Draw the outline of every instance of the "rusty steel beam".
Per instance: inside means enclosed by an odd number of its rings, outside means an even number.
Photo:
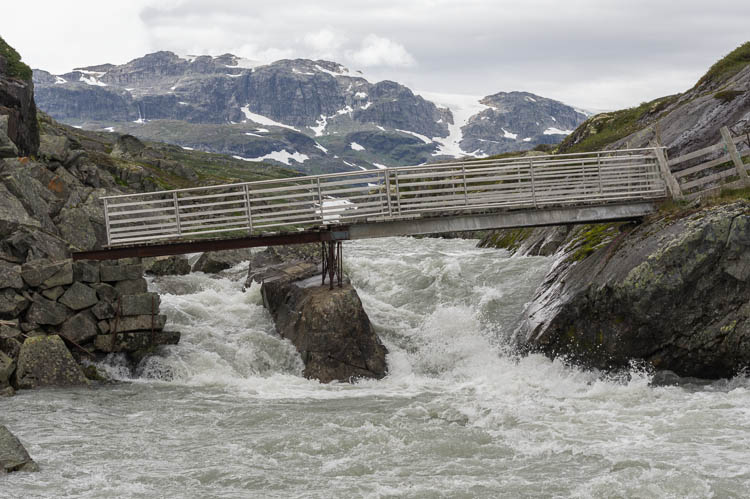
[[[236,238],[186,241],[135,246],[129,246],[115,247],[98,250],[75,252],[72,256],[73,260],[112,260],[133,257],[151,257],[234,249],[269,246],[315,243],[349,239],[348,227],[338,227],[334,229],[312,230],[302,232],[252,236]]]

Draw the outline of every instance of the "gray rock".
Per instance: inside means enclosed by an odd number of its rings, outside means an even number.
[[[165,275],[185,275],[190,273],[191,267],[187,258],[183,255],[175,255],[171,256],[168,256],[144,259],[143,264],[145,273],[158,276]]]
[[[571,361],[601,369],[626,368],[633,359],[644,360],[658,370],[669,370],[679,376],[712,379],[732,376],[750,364],[750,289],[747,256],[750,252],[750,205],[741,202],[653,219],[581,259],[570,257],[576,253],[575,245],[567,250],[568,257],[552,270],[527,309],[527,319],[517,331],[519,341],[529,348],[552,356],[563,355]]]
[[[21,266],[10,264],[0,259],[0,287],[20,290],[24,285],[23,280],[21,277]]]
[[[83,311],[67,319],[62,325],[59,333],[64,337],[78,344],[82,344],[94,339],[98,332],[96,322],[89,311]]]
[[[0,178],[10,192],[22,203],[28,214],[32,216],[35,220],[39,221],[43,230],[49,233],[57,235],[59,231],[50,217],[50,208],[49,203],[56,200],[54,195],[24,169],[16,169],[6,175],[4,175]]]
[[[65,293],[65,288],[62,286],[56,286],[56,287],[44,290],[41,291],[41,294],[46,298],[52,301],[57,301],[59,297]]]
[[[44,259],[27,263],[22,266],[21,276],[28,286],[35,288],[49,289],[58,286],[65,286],[73,283],[73,279],[72,260],[67,260],[54,262]]]
[[[0,388],[4,388],[8,386],[10,381],[11,376],[15,370],[16,366],[13,358],[0,351]]]
[[[40,134],[39,156],[50,161],[56,161],[60,163],[64,163],[70,148],[70,143],[67,137],[47,134]]]
[[[121,315],[124,316],[150,315],[154,313],[158,313],[160,304],[160,297],[158,293],[139,293],[141,294],[127,295],[123,295],[121,298]]]
[[[28,306],[29,302],[24,296],[9,288],[0,290],[0,319],[10,319],[18,317]]]
[[[193,266],[193,271],[209,273],[217,273],[230,268],[244,261],[252,259],[252,249],[246,249],[229,250],[210,252],[206,252],[202,254]]]
[[[4,237],[10,234],[20,227],[25,226],[36,228],[41,228],[41,223],[30,216],[27,212],[23,205],[16,197],[12,195],[4,185],[0,183],[0,237]]]
[[[110,303],[114,303],[119,295],[119,294],[115,287],[105,283],[98,283],[91,286],[96,290],[99,300],[105,301]]]
[[[88,286],[79,282],[74,282],[58,301],[74,311],[85,309],[92,306],[98,302],[96,291]]]
[[[28,262],[36,260],[45,259],[56,261],[64,260],[70,256],[69,246],[67,242],[54,235],[43,232],[33,228],[25,227],[21,227],[14,231],[11,235],[4,239],[0,240],[0,247],[2,251],[15,257],[21,262],[25,261]]]
[[[63,323],[70,314],[70,310],[62,304],[45,299],[41,295],[35,294],[33,298],[33,302],[26,313],[26,318],[27,322],[40,325],[59,325]]]
[[[131,295],[136,294],[143,293],[147,292],[147,282],[145,278],[140,277],[136,279],[131,279],[115,282],[115,289],[120,296],[125,295]]]
[[[150,332],[142,331],[140,332],[118,333],[115,339],[113,334],[106,334],[98,335],[95,340],[95,346],[97,350],[105,352],[134,352],[155,346],[164,345],[173,345],[178,344],[181,336],[179,332],[161,331],[157,331],[152,336]]]
[[[16,389],[30,389],[51,386],[73,386],[86,385],[90,384],[60,337],[56,335],[27,338],[22,345],[17,364],[16,379]]]
[[[32,472],[39,471],[39,467],[31,458],[26,450],[20,442],[4,425],[0,425],[0,474],[4,474],[19,471]]]
[[[102,300],[92,307],[91,311],[97,319],[101,320],[113,318],[115,315],[115,310],[113,304],[109,301]]]
[[[95,230],[85,209],[81,208],[64,208],[60,213],[56,221],[62,238],[69,242],[72,246],[82,251],[87,251],[95,248],[98,242]]]
[[[143,268],[141,264],[122,264],[116,265],[106,264],[102,264],[100,268],[100,277],[102,282],[116,282],[130,280],[141,279],[143,276]]]
[[[105,320],[100,320],[97,324],[99,330],[101,334],[106,334],[110,332],[110,328],[109,321]]]
[[[0,158],[9,158],[18,156],[18,150],[15,144],[10,139],[8,136],[8,121],[9,117],[6,115],[0,115]]]
[[[360,378],[383,378],[387,371],[385,358],[387,351],[375,333],[356,291],[349,283],[331,290],[326,286],[315,285],[318,281],[316,276],[309,280],[293,283],[284,278],[266,280],[261,289],[265,305],[272,314],[279,334],[293,343],[299,352],[305,365],[304,376],[326,383],[335,380],[350,381]]]
[[[89,283],[95,283],[99,282],[99,270],[100,266],[98,262],[92,261],[73,261],[73,275],[74,281]]]
[[[119,333],[123,332],[138,331],[149,331],[153,328],[155,330],[163,330],[166,323],[166,315],[145,315],[122,317],[110,320],[110,331],[116,331]]]

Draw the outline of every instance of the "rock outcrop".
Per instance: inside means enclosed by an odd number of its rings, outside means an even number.
[[[15,373],[16,381],[15,385],[17,389],[32,389],[46,387],[62,387],[88,385],[89,383],[78,364],[74,359],[61,338],[57,335],[27,337],[21,348],[18,359],[18,366]]]
[[[4,150],[2,135],[6,135],[13,144],[20,155],[27,156],[36,154],[39,147],[39,133],[36,118],[36,108],[31,70],[22,62],[18,53],[0,37],[0,116],[8,116],[7,120],[0,120],[0,151]],[[7,153],[0,153],[0,158],[12,156]]]
[[[17,471],[25,471],[30,472],[39,471],[39,467],[32,459],[26,450],[20,442],[4,425],[0,425],[0,474],[4,474]]]
[[[627,367],[632,360],[643,360],[655,368],[672,371],[681,376],[712,378],[732,376],[750,364],[750,205],[745,201],[674,215],[663,215],[636,227],[620,226],[625,232],[611,231],[608,243],[602,243],[601,234],[590,234],[598,241],[594,244],[582,237],[568,245],[558,264],[547,277],[527,311],[528,318],[517,333],[520,343],[528,348],[544,352],[551,356],[562,356],[588,366],[605,369]]]
[[[351,382],[359,378],[382,378],[387,374],[386,357],[387,351],[377,336],[354,288],[348,283],[329,291],[328,286],[320,286],[320,278],[316,275],[301,281],[291,281],[289,275],[265,278],[261,290],[265,305],[272,314],[279,334],[293,343],[299,352],[305,365],[304,376],[326,383],[333,381]]]

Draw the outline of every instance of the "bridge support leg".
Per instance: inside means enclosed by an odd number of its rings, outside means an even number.
[[[334,278],[336,278],[338,286],[342,288],[343,276],[343,266],[342,245],[341,241],[326,241],[321,243],[322,263],[322,285],[325,285],[326,275],[328,275],[330,288],[332,290],[334,286]]]

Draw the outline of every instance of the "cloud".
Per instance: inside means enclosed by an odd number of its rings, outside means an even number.
[[[338,54],[340,48],[346,43],[346,37],[329,29],[321,29],[319,31],[308,33],[303,37],[303,42],[311,51],[311,57],[316,59],[320,58],[327,59],[334,59]]]
[[[413,56],[408,52],[404,46],[387,38],[381,37],[370,33],[363,41],[359,50],[347,52],[347,58],[357,65],[364,67],[384,66],[385,67],[409,67],[415,65],[416,62]]]

